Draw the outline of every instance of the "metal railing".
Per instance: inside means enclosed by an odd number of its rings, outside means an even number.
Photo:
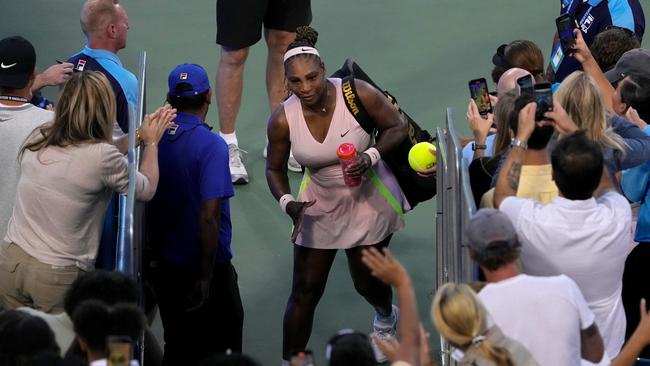
[[[437,270],[436,283],[437,288],[448,282],[467,282],[476,280],[478,276],[478,268],[473,264],[465,245],[465,229],[476,208],[469,182],[468,163],[463,161],[462,147],[454,126],[452,109],[448,108],[446,112],[446,128],[438,128],[436,141],[437,155],[437,189],[436,236],[436,266]],[[450,347],[441,336],[442,366],[451,365]]]
[[[137,76],[138,84],[137,104],[129,106],[128,161],[128,173],[129,181],[127,195],[119,195],[119,215],[115,270],[124,273],[133,278],[138,287],[139,302],[142,309],[144,304],[143,277],[143,261],[144,229],[144,204],[136,200],[135,194],[137,174],[139,167],[141,155],[140,147],[136,145],[136,137],[135,130],[141,125],[146,109],[146,64],[147,60],[146,51],[140,53],[139,67]],[[135,353],[142,366],[144,363],[144,338],[142,337],[137,341]]]

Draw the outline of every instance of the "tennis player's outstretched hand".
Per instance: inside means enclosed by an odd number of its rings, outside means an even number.
[[[292,233],[291,238],[292,243],[295,243],[296,239],[302,228],[302,223],[304,215],[305,210],[309,207],[313,206],[317,202],[314,200],[310,201],[293,201],[288,203],[286,207],[286,212],[291,218],[293,222],[293,229]]]

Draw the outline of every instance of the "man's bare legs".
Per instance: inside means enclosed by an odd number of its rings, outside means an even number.
[[[242,162],[235,131],[236,119],[240,109],[243,87],[243,77],[245,62],[249,53],[249,48],[235,49],[231,49],[222,45],[220,59],[215,81],[216,95],[220,130],[220,134],[228,144],[231,176],[233,184],[243,184],[248,183],[248,174]]]
[[[268,52],[267,57],[266,80],[267,92],[270,110],[272,112],[284,101],[287,96],[287,89],[285,85],[284,63],[283,58],[289,44],[295,40],[295,33],[284,31],[265,28],[264,35],[267,45]],[[288,165],[289,170],[294,171],[301,171],[301,167],[295,160],[291,153]],[[266,158],[266,147],[263,154]]]
[[[289,44],[294,41],[296,33],[264,28],[264,34],[268,49],[266,75],[266,82],[269,104],[271,112],[277,108],[282,101],[287,97],[287,90],[285,86],[284,73],[284,65],[283,58]]]

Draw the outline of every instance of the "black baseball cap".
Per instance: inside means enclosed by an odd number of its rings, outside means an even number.
[[[29,82],[36,63],[36,56],[35,49],[29,41],[19,36],[12,36],[0,40],[0,87],[11,89],[20,89],[25,87]]]

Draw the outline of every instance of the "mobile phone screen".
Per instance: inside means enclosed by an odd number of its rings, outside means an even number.
[[[470,95],[476,104],[481,115],[484,115],[488,113],[492,113],[492,107],[489,96],[489,93],[486,80],[483,78],[472,80],[469,83]]]
[[[535,120],[540,121],[544,119],[544,113],[553,110],[553,102],[551,85],[548,83],[541,83],[534,86],[534,96],[535,102],[537,106],[536,109]]]
[[[571,20],[570,16],[568,14],[564,14],[556,19],[556,23],[558,34],[562,48],[565,54],[571,53],[575,46],[575,37],[573,33],[574,27]]]
[[[533,95],[534,93],[534,87],[532,75],[527,75],[517,79],[517,83],[519,90],[519,94],[522,95]]]
[[[132,354],[132,345],[130,337],[116,336],[108,336],[108,347],[109,353],[108,362],[108,366],[130,366],[130,362]]]

